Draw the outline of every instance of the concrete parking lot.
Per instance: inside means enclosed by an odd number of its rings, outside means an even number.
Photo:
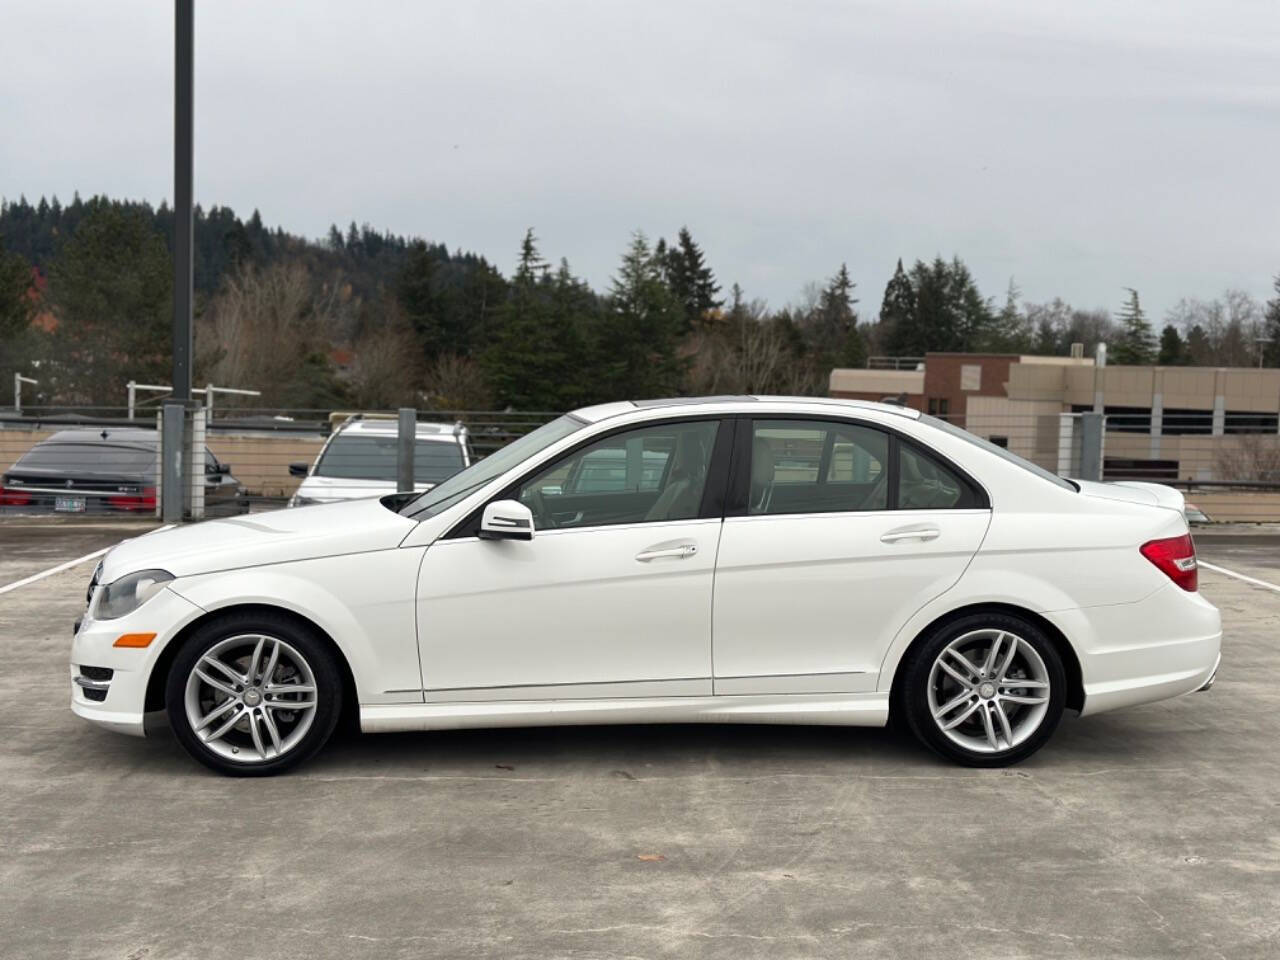
[[[1090,719],[1067,717],[1051,745],[1020,767],[986,772],[952,767],[886,730],[751,727],[583,728],[343,737],[295,774],[263,781],[223,779],[192,763],[170,737],[140,741],[93,729],[69,713],[66,657],[92,561],[0,595],[0,958],[155,958],[634,957],[1276,957],[1280,941],[1280,593],[1205,569],[1201,588],[1225,613],[1224,661],[1212,692]],[[0,523],[0,587],[138,531],[80,524],[35,525]],[[1200,536],[1202,560],[1255,578],[1280,584],[1280,538]]]

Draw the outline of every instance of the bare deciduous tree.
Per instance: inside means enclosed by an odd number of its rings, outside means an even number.
[[[1184,298],[1168,311],[1166,321],[1187,333],[1192,363],[1200,365],[1244,367],[1258,364],[1260,346],[1259,339],[1263,334],[1263,315],[1261,305],[1245,291],[1229,288],[1221,297],[1208,301]],[[1189,336],[1197,327],[1200,333]]]
[[[770,313],[764,300],[755,300],[748,302],[737,302],[727,314],[710,317],[692,335],[685,349],[690,361],[687,386],[693,394],[821,394],[826,392],[828,370],[817,368],[804,357],[797,355],[781,321]]]
[[[300,405],[322,396],[332,383],[328,355],[331,334],[337,324],[342,305],[343,285],[339,283],[316,284],[306,267],[297,261],[274,264],[262,269],[247,264],[227,275],[221,288],[201,316],[197,336],[198,345],[197,362],[205,379],[220,385],[261,390],[262,396],[254,404],[266,407]]]
[[[479,365],[471,358],[452,353],[438,355],[428,366],[425,379],[425,386],[428,405],[436,409],[449,411],[480,410],[490,409],[493,404],[493,396]]]
[[[1217,478],[1224,481],[1249,482],[1280,482],[1280,438],[1274,435],[1249,434],[1238,437],[1234,444],[1218,446],[1215,456],[1215,468]]]
[[[363,409],[387,409],[403,405],[416,406],[422,366],[420,345],[403,317],[395,310],[385,324],[367,330],[355,343],[349,377],[352,400]]]

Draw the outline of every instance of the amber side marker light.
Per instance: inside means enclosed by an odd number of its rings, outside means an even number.
[[[156,633],[128,633],[120,636],[114,641],[113,646],[123,648],[145,648],[156,638]]]

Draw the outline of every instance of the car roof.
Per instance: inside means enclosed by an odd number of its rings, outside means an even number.
[[[350,433],[358,435],[364,434],[382,436],[396,436],[399,429],[397,419],[379,419],[353,419],[345,422],[335,429],[335,434],[343,434]],[[460,424],[420,421],[416,423],[415,434],[418,439],[453,441],[456,435],[465,429]]]
[[[678,409],[693,406],[711,406],[723,408],[721,412],[750,412],[755,404],[768,404],[771,413],[779,407],[793,407],[798,413],[819,406],[887,414],[910,419],[919,419],[920,412],[911,408],[887,403],[837,398],[817,397],[750,395],[689,397],[613,402],[573,410],[574,417],[593,423],[638,410]]]

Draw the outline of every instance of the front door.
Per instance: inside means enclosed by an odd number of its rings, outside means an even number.
[[[419,575],[417,624],[426,701],[563,699],[710,695],[712,584],[720,532],[723,471],[711,469],[714,454],[727,462],[730,424],[716,449],[720,421],[707,419],[649,425],[619,432],[578,447],[503,494],[521,500],[534,512],[535,534],[531,541],[489,541],[466,536],[438,541],[427,550]]]
[[[869,425],[817,420],[755,420],[750,426],[749,464],[734,468],[750,475],[745,507],[725,519],[716,571],[713,642],[715,694],[866,692],[876,690],[880,662],[897,630],[920,607],[952,586],[960,577],[984,537],[991,514],[970,482],[924,451]]]

